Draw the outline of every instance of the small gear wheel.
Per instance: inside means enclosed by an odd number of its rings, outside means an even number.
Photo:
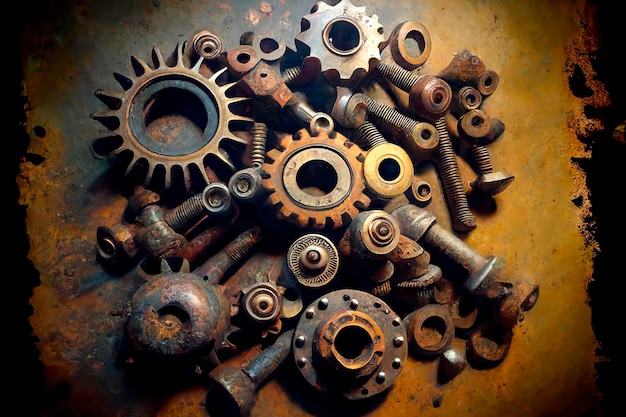
[[[301,129],[293,135],[285,135],[276,149],[269,150],[266,155],[264,186],[270,193],[264,205],[280,221],[285,221],[301,229],[326,230],[334,230],[349,225],[354,217],[361,211],[369,207],[371,200],[365,193],[365,186],[362,161],[367,153],[338,132],[331,138],[323,131],[313,138],[306,129]]]
[[[113,74],[124,91],[116,92],[99,89],[94,93],[109,108],[90,114],[91,118],[99,121],[111,131],[109,135],[96,139],[91,146],[92,154],[98,158],[118,157],[124,165],[126,178],[131,174],[147,188],[157,191],[170,188],[183,181],[187,192],[198,192],[210,182],[207,169],[216,168],[213,162],[218,160],[225,169],[234,170],[234,165],[224,143],[244,148],[248,140],[244,135],[238,136],[232,128],[238,124],[252,122],[251,118],[244,115],[236,114],[233,105],[250,98],[229,95],[229,90],[235,83],[225,82],[226,68],[222,68],[208,77],[200,73],[203,59],[199,58],[194,65],[184,63],[189,62],[184,53],[185,43],[178,45],[172,57],[166,60],[158,48],[154,47],[152,53],[153,67],[136,56],[131,56],[132,75],[128,77],[117,73]],[[241,132],[246,130],[241,124]],[[240,113],[244,113],[243,105]]]
[[[364,7],[356,7],[348,0],[342,0],[332,7],[327,2],[319,1],[311,8],[311,13],[304,16],[301,25],[301,31],[294,39],[308,47],[309,51],[304,63],[305,66],[308,60],[314,59],[318,60],[321,67],[321,72],[332,82],[338,85],[347,86],[355,85],[367,75],[381,58],[379,46],[385,41],[383,27],[378,21],[377,15],[368,15]]]

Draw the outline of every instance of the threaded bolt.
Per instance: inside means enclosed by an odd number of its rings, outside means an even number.
[[[416,160],[424,159],[428,153],[436,148],[439,140],[435,127],[429,123],[425,122],[420,122],[405,115],[396,109],[386,105],[366,95],[360,93],[355,95],[356,99],[361,100],[366,103],[366,112],[369,119],[378,127],[392,136],[399,138],[403,145]]]
[[[409,95],[409,109],[421,117],[433,121],[443,116],[452,103],[453,95],[450,85],[442,79],[434,75],[429,74],[418,76],[400,66],[396,63],[382,59],[377,65],[378,72],[388,81]]]
[[[207,214],[218,215],[226,214],[230,212],[230,195],[226,186],[220,183],[212,183],[207,185],[203,191],[191,197],[184,201],[178,206],[164,213],[164,219],[175,231],[180,231],[199,219],[201,215]],[[220,199],[215,201],[216,196]]]
[[[453,230],[465,232],[476,228],[476,220],[469,207],[466,194],[462,184],[460,172],[453,147],[446,126],[445,118],[441,117],[434,123],[439,136],[439,145],[437,149],[435,160],[442,182],[452,219]]]
[[[470,182],[471,187],[488,193],[491,195],[495,195],[503,191],[511,184],[515,177],[504,170],[498,172],[494,172],[489,152],[486,146],[478,145],[471,146],[471,151],[474,158],[478,175],[475,180]]]
[[[378,145],[380,145],[388,142],[381,133],[378,129],[372,122],[366,121],[357,128],[354,133],[353,139],[355,143],[365,150],[369,150]]]

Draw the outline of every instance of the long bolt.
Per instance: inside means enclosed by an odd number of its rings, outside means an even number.
[[[420,243],[423,242],[425,247],[429,250],[435,250],[441,253],[468,272],[469,276],[462,285],[463,289],[471,293],[480,293],[485,295],[489,298],[494,298],[506,292],[506,288],[492,279],[497,258],[493,256],[483,257],[474,249],[454,234],[437,224],[435,214],[412,204],[406,204],[394,209],[391,213],[398,223],[402,234]]]
[[[176,231],[183,231],[183,229],[199,219],[202,215],[207,214],[214,216],[222,216],[228,214],[232,208],[231,203],[230,192],[225,184],[215,182],[207,185],[202,192],[195,195],[189,198],[176,207],[164,213],[164,221]]]
[[[256,403],[258,388],[284,361],[289,355],[291,351],[291,343],[295,329],[291,329],[281,334],[272,345],[264,349],[258,347],[252,348],[238,356],[232,358],[213,369],[209,374],[210,385],[206,395],[206,406],[211,415],[225,417],[247,417]]]
[[[436,120],[443,116],[450,106],[452,102],[453,94],[450,85],[442,79],[433,75],[425,75],[417,76],[392,61],[384,60],[380,60],[376,67],[381,75],[388,81],[409,95],[408,100],[408,105],[412,112],[425,119],[432,121]]]
[[[209,285],[217,285],[228,271],[232,267],[238,262],[261,240],[262,235],[260,227],[253,227],[243,232],[221,250],[215,254],[192,272],[194,274],[203,277]]]
[[[435,128],[432,124],[415,120],[403,114],[395,108],[386,105],[364,94],[359,93],[354,95],[354,100],[362,100],[366,105],[366,113],[369,119],[382,130],[388,132],[393,137],[399,138],[403,145],[416,160],[426,159],[429,154],[437,147],[439,139]]]
[[[436,152],[436,156],[435,160],[439,174],[441,178],[446,198],[451,214],[452,226],[455,231],[466,232],[472,230],[476,227],[476,220],[469,207],[466,194],[463,186],[455,152],[447,130],[445,118],[441,117],[435,123],[436,128],[439,136],[439,145]]]
[[[369,121],[366,121],[354,130],[353,141],[364,150],[369,150],[378,145],[389,143],[386,139],[378,129],[376,125]]]
[[[503,191],[511,184],[515,177],[503,170],[494,173],[490,156],[486,146],[475,145],[471,147],[471,151],[474,158],[478,175],[476,179],[469,183],[471,187],[487,192],[491,195],[495,195]]]

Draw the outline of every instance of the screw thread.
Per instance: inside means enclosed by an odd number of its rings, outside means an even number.
[[[365,150],[369,150],[378,145],[383,144],[388,142],[372,122],[366,121],[359,126],[355,131],[354,138],[354,142],[358,145]]]
[[[366,110],[371,120],[375,123],[386,129],[393,130],[401,129],[404,134],[410,135],[414,128],[417,126],[418,122],[409,117],[406,116],[397,110],[378,101],[370,97],[364,96],[364,100],[367,106]]]
[[[264,163],[265,159],[266,144],[268,128],[267,125],[261,122],[255,122],[252,127],[252,138],[251,161],[252,167],[256,169],[261,169]]]
[[[288,84],[298,77],[302,72],[302,68],[300,67],[291,67],[286,69],[281,73],[282,81],[286,84]]]
[[[376,66],[380,74],[388,81],[405,92],[409,92],[418,79],[418,77],[409,71],[403,68],[398,64],[381,60]]]
[[[164,213],[164,219],[173,229],[178,231],[188,225],[191,221],[196,220],[199,216],[205,212],[205,206],[203,202],[202,192],[189,198],[173,209]]]
[[[259,230],[255,228],[254,230],[249,230],[241,234],[238,238],[231,242],[224,248],[224,252],[235,262],[240,261],[261,238],[261,234]]]
[[[476,220],[469,208],[466,195],[461,180],[460,173],[455,154],[446,126],[445,118],[441,117],[434,123],[439,136],[439,145],[437,149],[436,160],[437,165],[452,216],[452,222],[455,229],[466,231],[476,227]]]
[[[490,156],[488,150],[486,146],[478,145],[474,145],[471,149],[476,164],[477,170],[479,174],[487,174],[492,172],[493,168]]]

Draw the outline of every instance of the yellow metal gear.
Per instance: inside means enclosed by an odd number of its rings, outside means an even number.
[[[263,185],[270,193],[264,205],[280,221],[284,221],[300,229],[329,230],[339,229],[350,224],[353,218],[361,211],[369,207],[370,199],[365,193],[363,162],[366,152],[337,131],[331,137],[324,131],[312,137],[306,129],[301,129],[293,135],[284,136],[277,148],[267,152],[264,168],[267,174],[263,181]]]

